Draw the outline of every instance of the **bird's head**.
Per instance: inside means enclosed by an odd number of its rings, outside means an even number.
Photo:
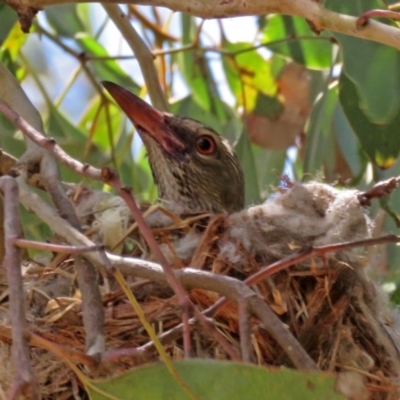
[[[204,211],[214,213],[240,211],[244,206],[244,185],[243,172],[238,159],[229,143],[211,128],[195,120],[161,112],[157,110],[129,91],[114,83],[108,82],[103,82],[104,86],[133,123],[140,135],[147,150],[153,175],[159,191],[159,195],[167,208],[181,212],[197,212]]]

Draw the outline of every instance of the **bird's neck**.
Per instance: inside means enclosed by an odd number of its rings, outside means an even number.
[[[164,208],[176,215],[181,215],[189,213],[194,213],[204,211],[191,196],[186,186],[185,177],[185,172],[184,168],[179,168],[172,171],[169,166],[164,154],[162,152],[157,146],[148,146],[148,154],[153,177],[158,189],[159,198]]]

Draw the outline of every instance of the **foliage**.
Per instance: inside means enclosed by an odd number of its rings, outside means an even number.
[[[173,363],[177,372],[192,391],[192,397],[172,377],[165,367],[161,364],[153,365],[130,371],[122,376],[106,381],[88,382],[87,387],[92,399],[99,400],[114,398],[150,399],[154,400],[169,399],[183,400],[195,398],[214,399],[228,399],[263,398],[268,392],[268,398],[281,400],[320,399],[344,399],[344,396],[338,394],[333,390],[334,380],[332,376],[314,372],[306,373],[290,370],[268,370],[250,365],[239,364],[208,360],[191,360]]]

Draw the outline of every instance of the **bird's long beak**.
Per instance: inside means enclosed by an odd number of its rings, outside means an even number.
[[[171,155],[178,153],[184,150],[184,144],[179,140],[165,121],[165,115],[150,105],[134,94],[117,84],[107,81],[103,81],[102,84],[136,127],[141,136],[148,135],[160,145],[165,151]]]

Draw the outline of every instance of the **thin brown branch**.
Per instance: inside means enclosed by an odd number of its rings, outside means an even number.
[[[370,206],[372,198],[382,198],[387,196],[391,194],[397,187],[400,180],[399,176],[395,178],[390,178],[384,181],[379,182],[367,191],[358,193],[357,196],[361,205],[364,206]]]
[[[239,299],[238,305],[239,323],[240,342],[241,352],[242,358],[244,362],[252,362],[251,331],[251,326],[250,317],[246,303],[246,299]]]
[[[84,365],[90,367],[94,367],[98,364],[98,360],[96,358],[81,352],[67,348],[53,342],[49,341],[38,335],[34,333],[30,333],[29,340],[30,345],[42,348],[47,350],[58,356],[63,359],[67,359]]]
[[[26,337],[28,326],[25,314],[25,296],[23,288],[23,283],[21,267],[22,259],[20,250],[14,244],[14,239],[22,236],[20,214],[19,216],[18,185],[14,178],[7,176],[0,177],[0,189],[2,190],[4,198],[4,224],[5,246],[5,253],[3,264],[6,269],[9,289],[10,304],[9,309],[12,328],[12,338],[13,342],[12,351],[16,374],[13,389],[20,395],[31,399],[40,398],[31,363],[30,357],[30,353]]]
[[[175,42],[178,41],[178,38],[172,35],[168,32],[165,32],[158,24],[153,22],[140,12],[136,5],[130,4],[128,10],[129,8],[129,13],[133,15],[145,26],[149,29],[152,30],[155,35],[159,37],[163,40],[171,41]]]
[[[122,11],[118,5],[114,4],[103,4],[104,8],[117,27],[137,58],[144,78],[151,101],[154,106],[161,111],[169,111],[169,106],[161,87],[156,69],[154,63],[154,57],[149,49],[131,24],[126,15]]]
[[[62,357],[81,364],[90,367],[94,367],[97,363],[96,359],[81,352],[64,347],[47,340],[36,333],[27,331],[26,338],[30,346],[34,346],[40,348],[48,350],[54,353],[61,354]],[[0,325],[0,336],[1,340],[8,343],[12,343],[12,330],[11,326],[4,325]],[[57,348],[57,350],[53,349]]]
[[[283,259],[275,262],[259,270],[258,272],[247,278],[245,282],[250,286],[258,283],[266,278],[295,264],[299,263],[316,256],[323,257],[330,253],[333,253],[354,248],[363,247],[367,247],[381,244],[394,243],[400,243],[400,237],[393,234],[389,234],[376,238],[371,238],[333,244],[309,248],[302,250]]]
[[[387,10],[383,10],[375,9],[364,13],[358,17],[356,24],[358,28],[364,27],[369,21],[372,18],[384,18],[396,21],[400,21],[400,13],[398,12]]]
[[[40,242],[18,238],[14,239],[14,244],[20,248],[33,248],[48,251],[61,253],[74,254],[80,254],[94,251],[98,251],[104,248],[104,245],[84,246],[73,246],[57,244]]]

